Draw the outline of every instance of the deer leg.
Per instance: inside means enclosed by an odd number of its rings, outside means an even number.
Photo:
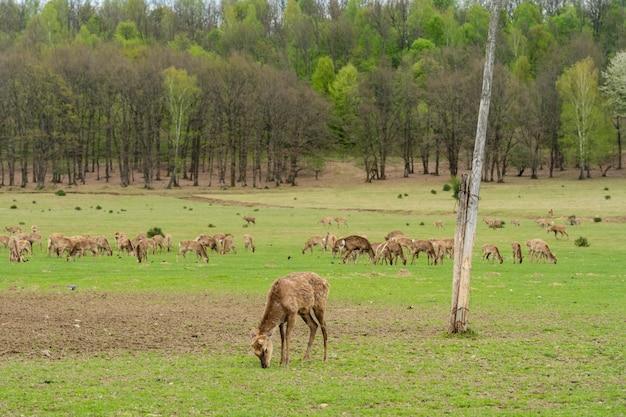
[[[318,309],[314,309],[314,312],[318,322],[319,322],[321,329],[323,337],[324,353],[324,361],[327,361],[327,332],[326,325],[324,317],[324,310],[320,308],[316,308]]]
[[[295,324],[296,313],[294,312],[288,316],[286,323],[284,324],[286,327],[284,334],[284,339],[281,345],[281,364],[285,365],[289,365],[290,359],[290,341],[291,337]],[[281,331],[281,337],[283,337],[283,333]]]
[[[300,314],[300,315],[310,329],[310,334],[307,349],[305,355],[303,359],[305,361],[309,360],[310,354],[318,325],[314,320],[309,311],[308,313],[304,314]]]
[[[352,254],[353,250],[354,249],[349,249],[346,254],[344,258],[344,259],[343,263],[346,264],[350,255]]]
[[[285,323],[281,323],[280,325],[279,323],[279,328],[281,339],[281,357],[280,364],[283,365],[286,358],[285,351],[286,344],[285,341]]]

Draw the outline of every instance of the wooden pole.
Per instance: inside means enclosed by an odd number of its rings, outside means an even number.
[[[492,0],[490,25],[487,43],[482,90],[473,157],[471,176],[463,175],[460,184],[457,222],[455,234],[455,254],[453,274],[452,303],[448,334],[467,332],[469,318],[469,293],[473,250],[478,216],[478,205],[482,172],[484,160],[484,151],[486,139],[493,73],[497,30],[499,18],[500,0]]]

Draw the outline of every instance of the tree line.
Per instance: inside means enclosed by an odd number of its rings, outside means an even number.
[[[444,163],[453,177],[471,163],[490,11],[478,2],[457,4],[452,0],[287,0],[164,1],[106,0],[100,3],[76,0],[53,0],[42,5],[36,0],[1,0],[0,9],[0,185],[45,187],[46,182],[85,183],[88,174],[107,181],[115,170],[123,187],[139,180],[149,190],[156,179],[169,178],[168,188],[178,185],[181,177],[198,185],[200,173],[208,172],[218,185],[263,187],[269,184],[294,183],[300,170],[321,171],[328,156],[349,155],[360,161],[366,181],[385,179],[388,159],[402,158],[405,177],[415,172],[438,174]],[[528,173],[534,179],[544,166],[549,174],[568,165],[580,167],[580,179],[589,176],[591,167],[622,169],[620,123],[626,112],[626,60],[622,51],[626,44],[626,10],[621,1],[591,0],[573,5],[559,0],[508,2],[501,14],[483,178],[487,181],[504,181],[505,175]]]

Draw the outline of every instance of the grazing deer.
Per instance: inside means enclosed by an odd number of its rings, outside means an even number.
[[[20,242],[17,236],[11,236],[8,243],[9,249],[9,262],[26,262],[22,254],[22,250],[20,248]]]
[[[482,246],[482,259],[485,260],[490,261],[488,262],[493,263],[497,260],[501,265],[503,263],[503,259],[498,249],[495,245],[486,244]]]
[[[307,349],[303,360],[308,361],[318,325],[321,326],[323,336],[324,354],[324,361],[327,361],[327,332],[324,317],[327,297],[329,292],[329,283],[314,272],[297,272],[278,279],[272,284],[268,293],[265,309],[260,323],[257,329],[253,329],[251,334],[254,353],[260,359],[262,368],[269,368],[273,351],[271,337],[274,329],[277,325],[280,331],[281,339],[281,359],[280,364],[286,366],[290,363],[289,352],[290,339],[294,328],[296,316],[300,315],[309,328],[310,332]]]
[[[321,224],[325,226],[331,226],[333,221],[333,218],[331,217],[324,217],[318,221],[318,224]]]
[[[513,256],[513,263],[515,264],[517,260],[521,264],[523,260],[522,248],[519,242],[516,241],[511,243],[512,252]]]
[[[10,233],[12,234],[16,234],[21,233],[22,230],[20,226],[5,226],[5,230]]]
[[[444,227],[444,222],[440,220],[439,221],[435,221],[433,224],[434,227],[439,228]]]
[[[343,217],[337,217],[333,219],[336,223],[338,228],[343,224],[347,229],[348,227],[348,222],[347,218]]]
[[[324,252],[326,251],[326,243],[325,239],[319,236],[314,236],[312,237],[311,237],[306,241],[304,246],[302,250],[302,254],[303,254],[307,253],[305,252],[310,249],[311,254],[313,254],[313,249],[316,245],[321,247]]]
[[[245,224],[249,226],[251,222],[254,225],[256,225],[256,218],[251,216],[245,216],[241,217],[248,223]]]
[[[245,251],[248,251],[249,246],[253,254],[255,251],[255,247],[254,243],[253,238],[250,234],[244,234],[243,237],[244,241]]]
[[[370,242],[365,237],[354,235],[336,240],[333,250],[333,255],[338,253],[342,254],[344,250],[346,251],[343,260],[343,264],[347,263],[352,253],[368,253],[373,264],[375,261],[375,254]]]

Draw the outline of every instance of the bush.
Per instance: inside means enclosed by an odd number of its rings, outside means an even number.
[[[160,227],[154,227],[149,230],[148,229],[147,236],[149,238],[151,238],[156,235],[161,235],[162,237],[166,237],[165,236]]]
[[[579,247],[589,247],[590,245],[586,237],[580,237],[574,241],[575,245]]]
[[[400,199],[404,198],[403,197],[402,194],[398,194],[397,198]]]
[[[602,220],[600,217],[596,216],[593,219],[593,220],[595,223],[599,223],[603,221]]]
[[[56,191],[55,194],[55,195],[60,196],[66,196],[66,195],[65,191],[60,189],[61,190]]]
[[[436,195],[437,193],[437,191],[433,189],[432,191],[431,189],[431,194]]]
[[[456,200],[458,199],[458,195],[460,191],[461,182],[459,178],[457,177],[453,177],[449,179],[448,183],[451,187],[453,191],[453,193],[452,197]]]
[[[17,206],[14,204],[10,206],[10,209],[17,209]]]
[[[450,184],[449,183],[445,183],[443,187],[443,191],[446,192],[450,191],[452,188]]]
[[[76,206],[75,209],[76,211],[80,211],[81,209],[81,207],[80,206]]]

